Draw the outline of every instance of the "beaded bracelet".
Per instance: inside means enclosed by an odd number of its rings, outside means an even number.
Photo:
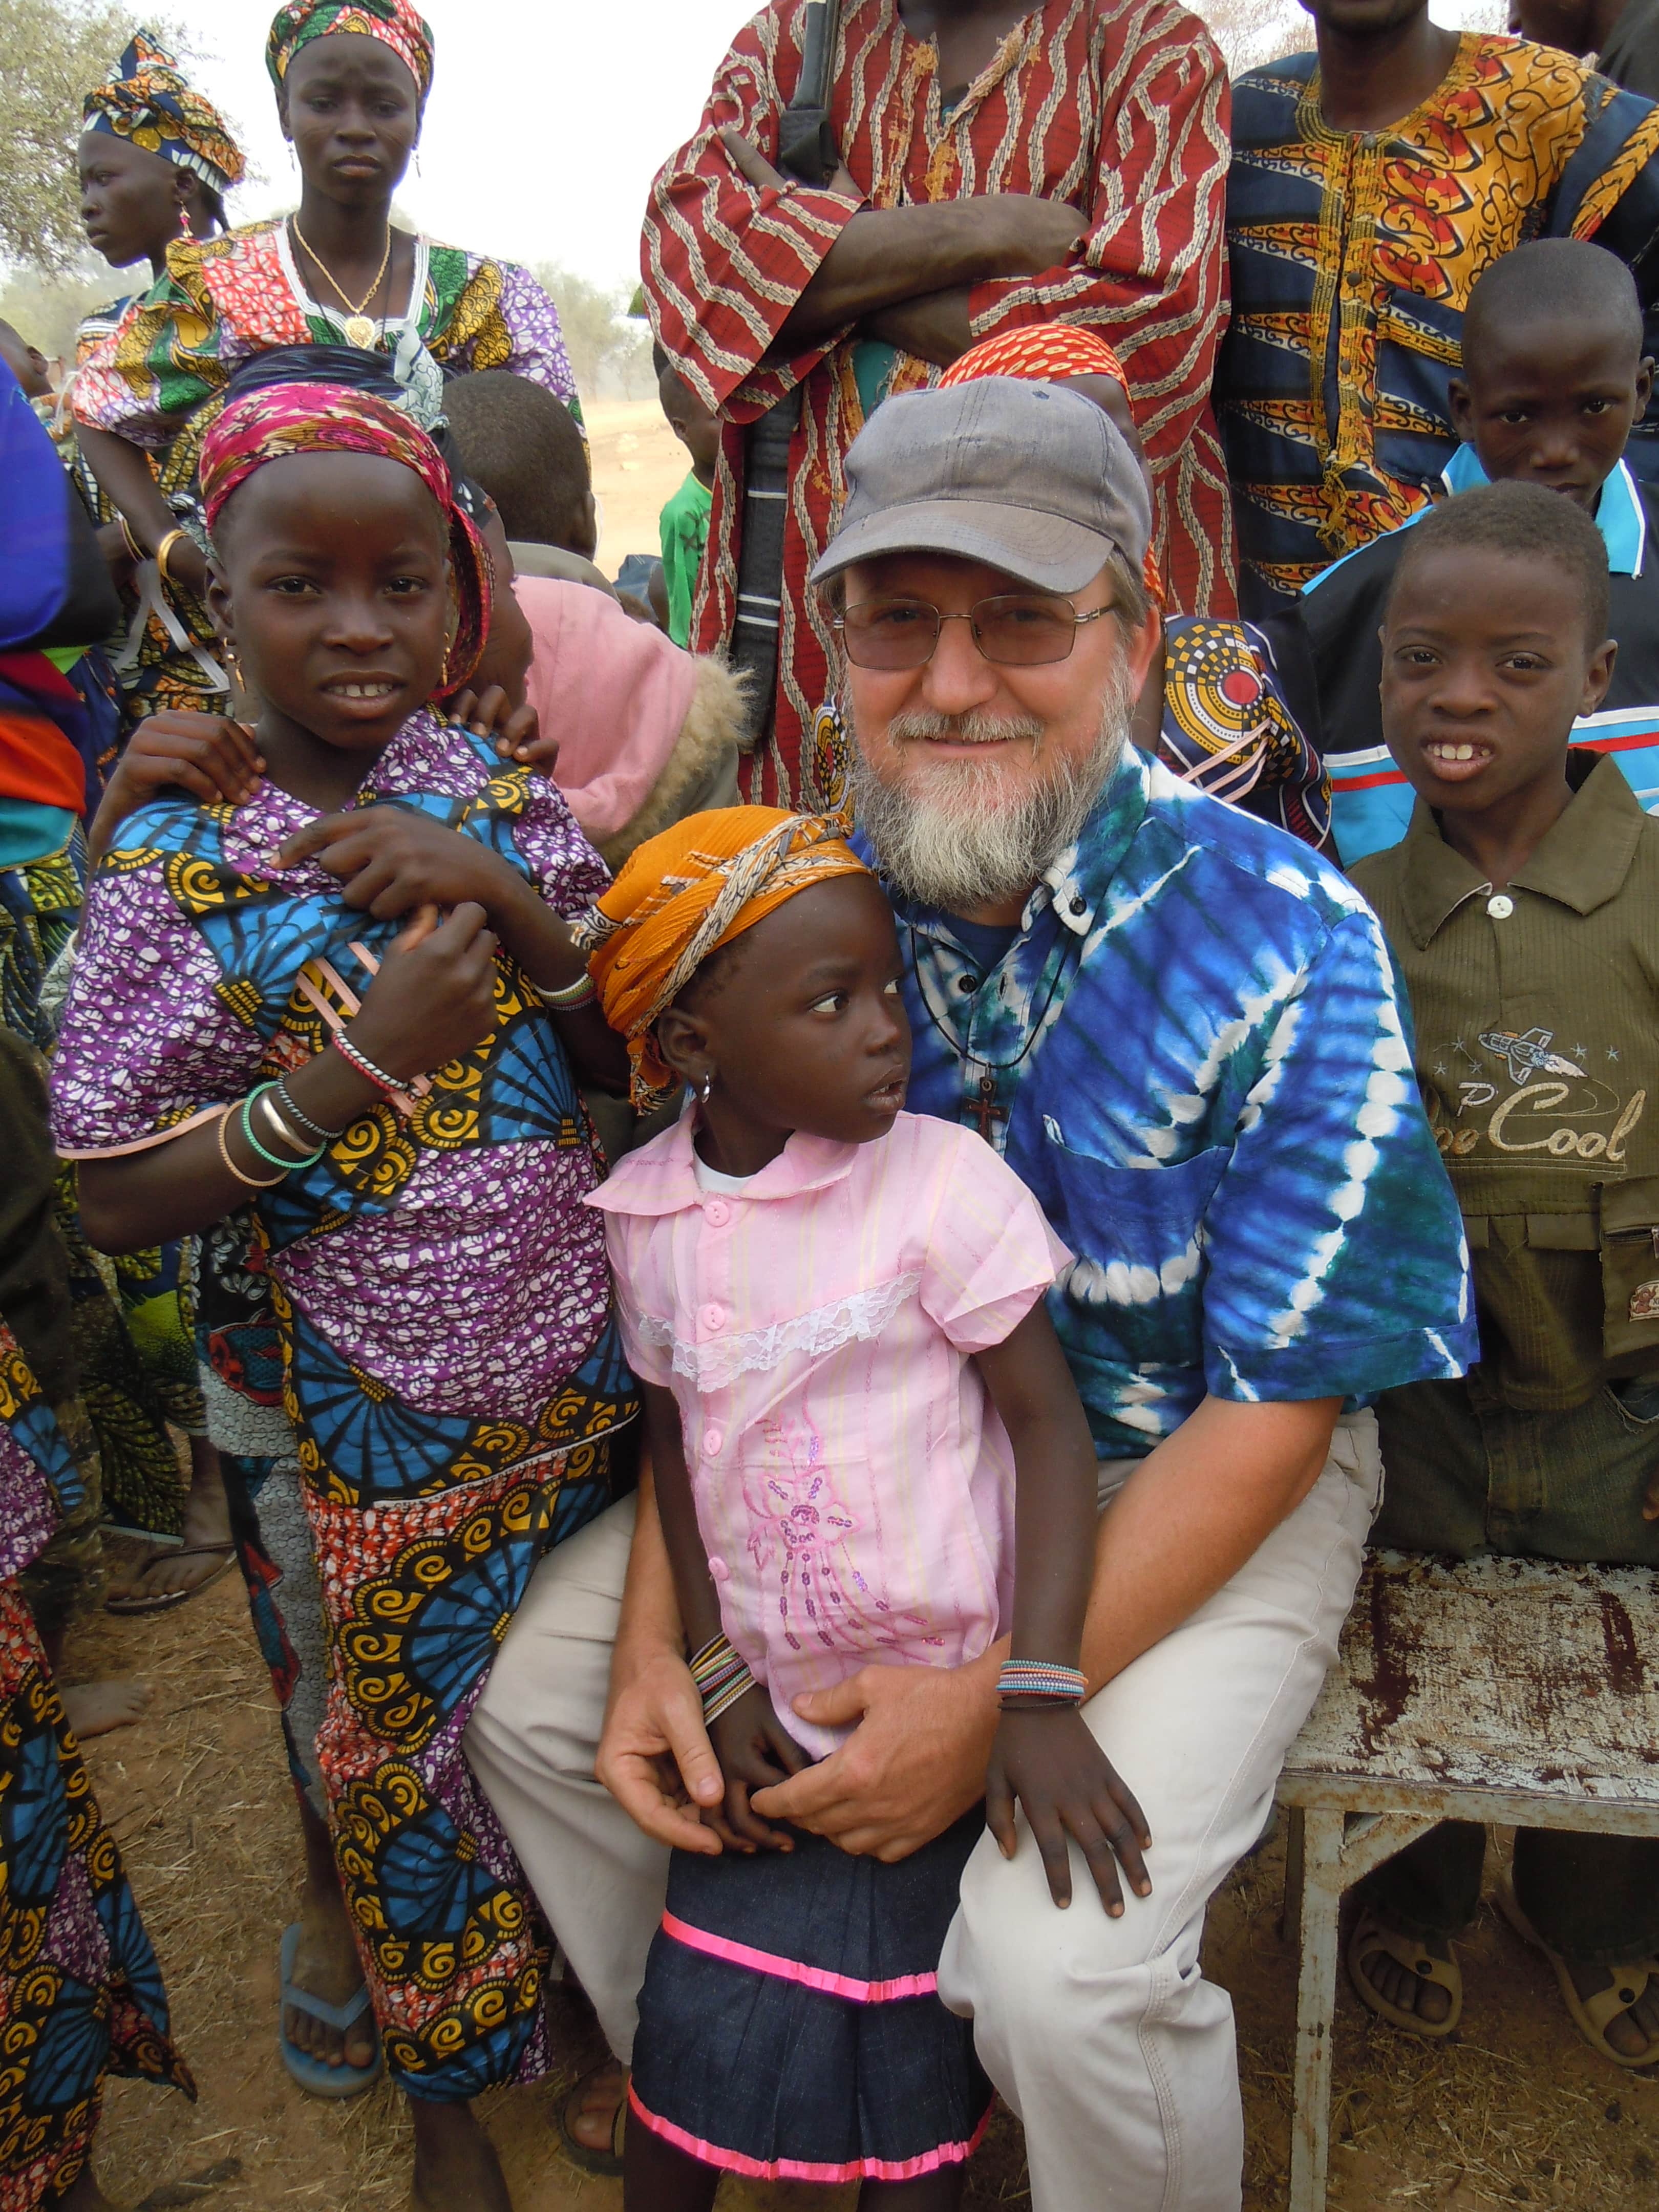
[[[285,1157],[270,1152],[259,1139],[252,1126],[252,1109],[266,1098],[266,1094],[276,1087],[270,1083],[257,1086],[242,1102],[240,1117],[241,1133],[252,1150],[262,1159],[286,1173],[313,1164],[322,1156],[323,1146],[308,1152],[300,1145],[298,1157]],[[272,1132],[284,1140],[299,1145],[299,1140],[278,1121]]]
[[[234,1105],[226,1108],[217,1119],[216,1130],[219,1151],[225,1167],[240,1183],[252,1189],[273,1188],[286,1179],[287,1170],[276,1176],[265,1179],[253,1178],[236,1165],[229,1152],[226,1132],[228,1124],[237,1110]]]
[[[1079,1706],[1086,1696],[1086,1676],[1079,1670],[1040,1661],[1012,1659],[1003,1664],[998,1678],[998,1700],[1004,1708],[1029,1706],[1042,1707]]]
[[[539,994],[547,1006],[556,1012],[570,1013],[593,1002],[599,994],[591,975],[585,974],[574,983],[561,989],[542,989]]]
[[[702,1698],[705,1727],[710,1725],[757,1684],[750,1670],[722,1632],[711,1639],[690,1659],[690,1669]]]
[[[276,1097],[288,1115],[303,1128],[309,1131],[325,1146],[333,1142],[343,1132],[326,1129],[300,1109],[289,1090],[286,1074],[277,1079],[273,1087]]]
[[[351,1042],[343,1029],[332,1031],[331,1042],[352,1066],[385,1095],[395,1100],[402,1096],[405,1086],[378,1066]]]

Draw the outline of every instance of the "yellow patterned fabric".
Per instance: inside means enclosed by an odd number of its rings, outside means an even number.
[[[1659,278],[1647,263],[1659,234],[1659,110],[1554,49],[1469,32],[1436,93],[1389,131],[1371,133],[1333,131],[1322,118],[1316,55],[1296,54],[1248,74],[1235,87],[1228,217],[1233,315],[1215,390],[1247,564],[1262,583],[1291,592],[1330,562],[1419,511],[1455,445],[1447,387],[1461,361],[1462,314],[1475,279],[1513,246],[1535,236],[1593,237],[1633,264],[1645,307]]]

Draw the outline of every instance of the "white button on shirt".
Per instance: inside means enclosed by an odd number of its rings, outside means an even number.
[[[1489,898],[1486,906],[1486,913],[1493,919],[1501,921],[1510,917],[1514,911],[1514,902],[1508,895],[1499,893]]]

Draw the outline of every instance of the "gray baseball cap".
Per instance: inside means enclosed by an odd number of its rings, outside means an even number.
[[[836,535],[811,572],[811,582],[821,586],[856,562],[898,552],[945,554],[989,564],[1034,588],[1062,592],[1079,591],[1116,552],[1139,576],[1151,532],[1150,504],[1139,465],[1121,432],[1097,404],[1060,385],[992,376],[954,386],[897,396],[884,402],[856,437],[845,457],[848,496]]]

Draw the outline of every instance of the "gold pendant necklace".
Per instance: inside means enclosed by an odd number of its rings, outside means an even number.
[[[377,333],[376,323],[363,312],[380,289],[389,266],[394,234],[388,219],[384,253],[374,278],[360,301],[354,302],[303,234],[295,215],[289,219],[295,238],[348,310],[342,327],[348,344],[362,350],[372,349]]]

